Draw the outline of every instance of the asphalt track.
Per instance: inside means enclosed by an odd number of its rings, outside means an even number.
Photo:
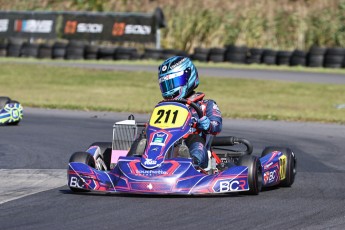
[[[66,170],[69,158],[73,151],[83,150],[94,141],[110,141],[113,122],[127,117],[128,113],[108,113],[34,109],[26,108],[23,122],[17,127],[0,127],[0,229],[60,229],[211,229],[344,229],[345,223],[345,143],[345,126],[330,124],[244,120],[224,120],[224,129],[222,135],[231,135],[248,138],[254,144],[254,155],[259,155],[264,146],[271,145],[287,146],[293,149],[298,159],[298,171],[295,182],[291,188],[280,188],[261,192],[258,196],[237,195],[210,197],[173,197],[78,194],[71,193],[67,186]],[[137,119],[143,121],[147,119],[147,115],[135,115]]]

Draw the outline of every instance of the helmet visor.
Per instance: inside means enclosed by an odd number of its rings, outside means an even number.
[[[160,88],[162,93],[165,93],[173,89],[181,86],[185,86],[187,84],[190,73],[189,71],[181,71],[176,73],[170,74],[160,78],[159,80]]]

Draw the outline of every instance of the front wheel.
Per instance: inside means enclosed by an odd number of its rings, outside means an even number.
[[[262,170],[260,162],[258,157],[249,155],[245,155],[241,157],[240,156],[238,163],[239,166],[244,166],[248,167],[248,183],[249,189],[250,190],[245,193],[252,195],[258,195],[262,188]]]
[[[95,168],[95,161],[92,155],[86,152],[76,152],[70,157],[69,161],[70,163],[72,162],[76,162],[83,163],[93,168]],[[85,192],[88,190],[85,190],[73,187],[70,187],[71,191],[76,192]]]

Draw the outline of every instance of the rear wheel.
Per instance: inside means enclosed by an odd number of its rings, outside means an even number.
[[[92,155],[86,152],[77,152],[73,153],[69,160],[70,164],[72,162],[76,162],[83,163],[93,168],[95,168],[95,161]],[[76,192],[85,192],[88,190],[79,189],[74,187],[70,187],[71,191]]]
[[[246,194],[255,195],[259,194],[262,188],[262,170],[260,162],[257,156],[245,155],[241,157],[240,156],[238,163],[239,166],[244,166],[248,167],[248,181],[249,191],[245,192]]]
[[[282,179],[280,183],[279,182],[279,186],[286,187],[290,187],[294,182],[295,176],[297,172],[296,169],[297,160],[295,155],[291,149],[282,147],[267,147],[263,150],[262,155],[262,157],[273,152],[274,151],[278,151],[282,153],[284,157],[281,157],[279,162],[280,166],[280,176]]]

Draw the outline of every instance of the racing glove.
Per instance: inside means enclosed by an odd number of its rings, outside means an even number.
[[[210,127],[210,120],[207,116],[203,116],[203,117],[199,119],[197,123],[197,127],[201,130],[207,131]]]

